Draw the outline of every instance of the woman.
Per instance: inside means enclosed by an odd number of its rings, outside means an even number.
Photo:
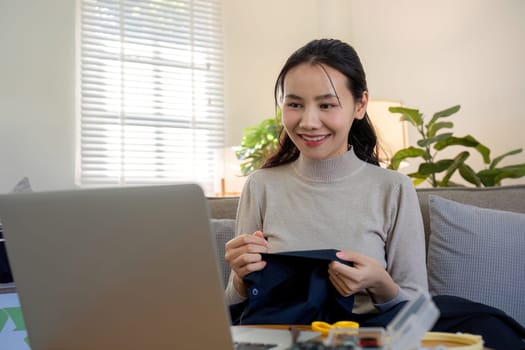
[[[331,307],[344,309],[351,304],[351,312],[336,314],[335,319],[343,317],[358,321],[365,326],[385,326],[418,290],[427,290],[427,279],[423,227],[416,191],[407,176],[378,167],[376,134],[366,113],[368,94],[364,70],[356,51],[349,45],[337,40],[322,39],[312,41],[291,55],[280,72],[275,85],[276,104],[281,108],[284,130],[278,151],[265,162],[264,166],[250,175],[241,194],[237,216],[236,237],[227,243],[225,257],[232,269],[225,298],[242,317],[248,314],[244,301],[248,298],[246,281],[253,282],[252,276],[269,270],[274,265],[267,265],[262,253],[335,249],[340,251],[329,264],[327,278],[337,293]],[[525,337],[525,330],[500,310],[457,297],[439,296],[433,298],[442,315],[433,329],[439,331],[475,333],[482,335],[487,346],[497,349],[521,349],[525,347],[520,337]],[[259,319],[273,321],[272,312],[288,305],[280,299],[280,303]],[[298,293],[304,286],[289,285],[290,294]],[[344,304],[344,298],[352,299],[352,303]],[[293,299],[294,313],[298,306]],[[254,298],[252,305],[260,306]]]
[[[285,133],[278,152],[266,162],[262,169],[253,173],[247,180],[240,199],[237,226],[238,236],[226,245],[226,258],[233,270],[226,296],[231,304],[240,302],[247,296],[243,279],[248,273],[263,269],[265,264],[259,253],[328,248],[341,249],[338,258],[353,262],[353,267],[333,261],[329,268],[329,279],[342,296],[355,295],[354,312],[361,313],[385,310],[413,296],[417,288],[427,289],[422,220],[415,191],[407,176],[379,167],[375,133],[367,114],[368,91],[363,67],[354,48],[338,40],[314,40],[291,55],[279,74],[275,87],[276,102],[281,110]]]

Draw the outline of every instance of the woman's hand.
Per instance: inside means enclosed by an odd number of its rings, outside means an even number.
[[[225,248],[225,259],[230,266],[234,274],[233,277],[233,283],[236,290],[243,296],[247,295],[246,287],[243,281],[244,276],[254,271],[262,270],[266,264],[262,259],[261,253],[267,253],[267,243],[262,232],[258,231],[252,234],[244,234],[238,236],[226,243]]]
[[[340,294],[344,296],[349,296],[361,290],[366,289],[373,299],[374,303],[379,304],[386,302],[397,296],[398,292],[398,287],[394,282],[388,273],[375,259],[359,253],[348,250],[339,252],[336,254],[338,258],[352,262],[354,266],[349,266],[336,261],[331,262],[329,266],[329,279]]]

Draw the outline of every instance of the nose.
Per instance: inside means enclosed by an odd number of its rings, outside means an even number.
[[[300,122],[299,127],[306,130],[311,130],[315,129],[320,128],[322,124],[317,111],[315,108],[305,108],[301,117],[301,121]]]

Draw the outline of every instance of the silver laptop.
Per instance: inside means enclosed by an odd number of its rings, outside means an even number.
[[[287,331],[272,331],[231,327],[216,257],[215,241],[210,232],[208,203],[200,187],[192,184],[182,185],[95,189],[0,195],[0,219],[3,224],[9,258],[24,316],[32,350],[71,349],[77,350],[134,349],[234,349],[234,341],[275,343],[273,349],[284,349],[290,346],[291,338]],[[301,340],[310,339],[317,334],[308,332]]]

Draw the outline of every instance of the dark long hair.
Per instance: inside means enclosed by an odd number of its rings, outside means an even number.
[[[347,86],[356,101],[360,101],[367,88],[365,72],[357,53],[351,46],[339,40],[331,39],[320,39],[311,41],[290,56],[281,70],[275,84],[274,93],[276,108],[279,108],[279,103],[284,87],[284,80],[287,73],[293,68],[303,63],[325,65],[336,69],[347,77]],[[367,112],[363,118],[354,120],[348,136],[348,142],[353,148],[358,158],[364,161],[375,165],[379,165],[377,146],[377,137]],[[300,151],[291,140],[283,128],[281,132],[278,150],[263,162],[262,168],[268,168],[273,167],[291,162],[298,158]]]

